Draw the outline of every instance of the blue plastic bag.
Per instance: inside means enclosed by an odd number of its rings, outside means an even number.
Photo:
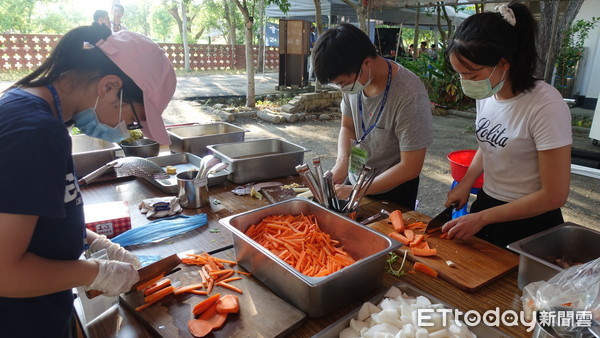
[[[199,214],[197,215],[178,215],[153,221],[145,225],[133,228],[111,239],[113,243],[117,243],[124,247],[134,245],[155,242],[181,234],[207,224],[207,214]]]

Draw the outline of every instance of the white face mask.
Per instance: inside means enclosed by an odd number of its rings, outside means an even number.
[[[334,84],[334,86],[345,94],[356,94],[362,92],[362,90],[368,86],[369,86],[372,80],[371,73],[371,69],[369,66],[369,77],[368,81],[364,84],[360,83],[359,79],[361,75],[362,69],[360,71],[355,81],[356,82],[354,82],[343,87],[341,87],[337,84]]]
[[[495,66],[492,72],[488,78],[483,80],[470,80],[460,79],[462,89],[465,95],[474,99],[478,100],[490,97],[494,95],[499,92],[502,88],[504,84],[504,74],[503,72],[502,79],[496,86],[492,88],[491,84],[490,79],[494,72],[497,66]]]

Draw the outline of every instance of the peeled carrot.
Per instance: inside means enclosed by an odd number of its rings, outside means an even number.
[[[151,285],[144,289],[144,295],[147,296],[167,286],[171,285],[171,281],[167,278],[157,282]]]
[[[410,241],[403,235],[397,232],[392,232],[388,234],[388,236],[400,242],[405,245],[409,245],[410,243]]]
[[[192,312],[195,316],[197,316],[208,309],[209,307],[219,300],[220,296],[220,292],[216,294],[207,298],[194,306]]]
[[[410,249],[412,250],[411,251],[412,255],[417,256],[433,256],[437,255],[437,249],[434,248],[430,249],[421,249],[414,247]]]
[[[239,312],[239,300],[237,296],[233,295],[225,295],[218,300],[216,304],[216,308],[217,312],[222,313],[235,313]]]
[[[422,263],[418,262],[417,261],[414,265],[413,269],[415,270],[437,278],[438,274],[437,271],[436,271],[430,267]]]
[[[404,231],[404,235],[411,243],[415,238],[415,234],[413,230],[409,229],[405,229]]]
[[[209,322],[204,320],[196,319],[192,319],[188,321],[188,329],[190,332],[194,337],[204,337],[209,334],[212,330],[212,324]]]
[[[236,273],[244,275],[251,276],[251,273],[237,270]]]
[[[411,250],[412,248],[423,249],[431,249],[427,241],[421,241],[415,244],[411,243],[410,244]]]
[[[390,213],[389,218],[394,228],[397,232],[402,233],[405,231],[406,227],[403,220],[402,216],[402,212],[399,210],[394,210],[394,211]]]
[[[205,291],[197,290],[198,289],[194,289],[187,292],[198,295],[207,295],[209,294]]]
[[[241,280],[243,278],[239,277],[232,277],[225,279],[219,282],[229,283],[229,282],[237,280]]]
[[[237,292],[241,294],[243,294],[243,292],[242,290],[227,283],[223,282],[218,282],[217,285],[224,287]]]
[[[226,320],[228,313],[219,313],[217,310],[217,304],[213,303],[209,308],[200,315],[199,320],[203,320],[210,323],[213,329],[218,329],[223,325]]]

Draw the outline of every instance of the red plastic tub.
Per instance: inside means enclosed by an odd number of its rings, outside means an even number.
[[[450,163],[451,176],[455,181],[459,182],[463,178],[467,171],[471,163],[476,152],[476,150],[458,150],[448,154],[447,157]],[[483,186],[484,178],[483,172],[476,180],[472,188],[480,188]]]

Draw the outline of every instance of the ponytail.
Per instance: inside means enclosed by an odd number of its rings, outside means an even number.
[[[123,101],[128,102],[143,102],[143,94],[141,89],[95,45],[99,41],[107,39],[111,34],[111,30],[103,25],[79,26],[63,36],[47,59],[34,71],[15,83],[12,87],[23,86],[31,87],[44,86],[56,80],[62,75],[68,72],[76,72],[82,74],[89,73],[95,76],[117,75],[123,82]]]
[[[481,66],[495,66],[504,57],[511,65],[509,72],[513,93],[523,92],[532,88],[536,80],[533,76],[537,59],[537,55],[535,41],[537,33],[537,26],[529,9],[524,5],[513,1],[508,6],[514,14],[514,27],[511,20],[505,19],[502,14],[495,12],[488,12],[476,14],[469,17],[459,26],[446,52],[446,59],[449,63],[449,55],[454,54],[460,55],[459,61],[463,58]]]

